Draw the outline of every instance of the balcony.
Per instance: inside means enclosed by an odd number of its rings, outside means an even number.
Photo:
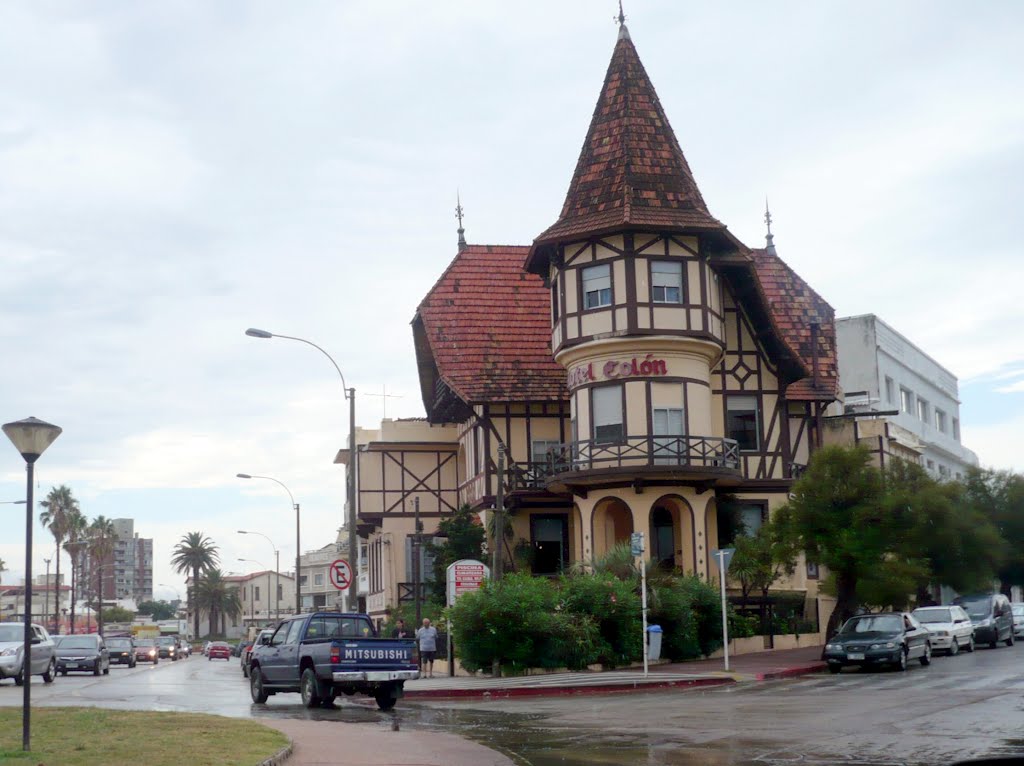
[[[628,436],[614,443],[585,440],[563,445],[549,455],[549,460],[543,463],[518,463],[511,466],[509,486],[511,491],[526,491],[544,489],[554,492],[585,492],[587,487],[638,486],[646,481],[663,483],[688,482],[711,485],[733,485],[741,478],[739,449],[735,440],[708,436],[646,436]]]

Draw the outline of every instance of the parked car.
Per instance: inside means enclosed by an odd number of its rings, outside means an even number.
[[[23,653],[25,623],[0,623],[0,679],[13,678],[19,687],[25,682]],[[54,644],[45,628],[37,624],[30,624],[32,634],[31,641],[29,675],[41,675],[45,683],[52,683],[56,676],[56,662]]]
[[[213,642],[210,647],[207,653],[207,657],[209,661],[216,659],[222,659],[230,661],[231,657],[231,648],[229,644],[225,642]]]
[[[211,641],[206,641],[204,645],[203,650],[202,652],[204,656],[208,655],[210,647],[211,647],[213,642]]]
[[[107,648],[110,664],[126,664],[130,668],[136,667],[137,663],[135,651],[135,640],[131,637],[113,637],[106,639]]]
[[[248,643],[241,653],[241,665],[243,676],[249,678],[249,673],[252,653],[255,647],[263,640],[268,639],[274,633],[274,629],[263,629],[252,642]]]
[[[952,655],[958,654],[961,648],[969,652],[974,652],[973,625],[969,617],[962,607],[956,605],[920,607],[911,612],[913,616],[928,629],[931,635],[932,651],[945,651]]]
[[[1012,610],[1008,598],[1004,595],[995,593],[963,596],[958,597],[954,600],[955,604],[963,607],[968,614],[974,626],[974,643],[986,643],[992,648],[997,648],[999,642],[1004,642],[1008,646],[1014,646],[1014,627]]]
[[[250,690],[254,703],[264,704],[270,695],[280,693],[300,693],[305,707],[332,706],[337,695],[361,693],[373,697],[381,710],[390,710],[403,694],[404,681],[419,678],[418,657],[415,639],[380,638],[368,615],[331,612],[320,612],[293,617],[282,622],[270,637],[257,642],[250,661]]]
[[[1014,634],[1016,636],[1024,637],[1024,603],[1011,603],[1011,609],[1013,618]]]
[[[169,659],[176,662],[178,658],[178,650],[179,646],[177,637],[173,636],[162,636],[156,639],[156,643],[160,659]]]
[[[136,640],[135,654],[137,661],[150,662],[157,665],[159,661],[159,652],[155,639],[143,638]]]
[[[860,615],[850,618],[825,646],[824,657],[831,673],[839,673],[843,667],[852,665],[866,667],[890,665],[906,671],[911,660],[918,659],[923,666],[930,665],[932,648],[929,631],[910,614],[903,612],[884,612]]]
[[[110,674],[110,659],[107,647],[103,637],[95,634],[58,636],[54,639],[57,669],[65,677],[70,671],[81,672],[90,672],[96,676]]]

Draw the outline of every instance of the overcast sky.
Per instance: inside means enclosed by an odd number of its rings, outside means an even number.
[[[184,586],[168,565],[173,545],[186,531],[202,530],[220,546],[225,571],[251,571],[241,556],[274,565],[270,544],[235,530],[255,528],[275,539],[285,562],[295,557],[293,522],[286,494],[272,482],[240,481],[237,472],[271,474],[288,484],[303,507],[303,548],[330,543],[342,521],[343,471],[331,463],[348,430],[340,380],[326,359],[298,342],[246,338],[249,325],[309,338],[329,350],[358,391],[359,425],[379,423],[385,384],[389,417],[422,415],[409,323],[419,300],[455,254],[455,194],[461,190],[468,238],[474,243],[527,244],[557,217],[614,45],[613,0],[393,2],[33,2],[0,7],[0,422],[34,415],[63,426],[64,433],[38,464],[39,496],[58,483],[70,484],[88,516],[134,517],[140,534],[155,540],[157,597],[171,597]],[[877,313],[960,377],[964,442],[989,466],[1024,469],[1024,308],[1019,234],[1024,171],[1024,4],[1017,2],[696,2],[627,0],[628,27],[713,214],[750,246],[762,246],[764,196],[770,197],[778,252],[842,314]],[[1,505],[0,553],[13,583],[23,574],[22,507]],[[23,462],[0,444],[0,501],[24,497]],[[36,573],[53,549],[52,537],[36,525]]]

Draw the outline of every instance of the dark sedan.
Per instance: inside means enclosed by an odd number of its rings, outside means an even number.
[[[57,671],[66,676],[70,671],[83,672],[90,672],[97,676],[101,674],[109,674],[110,666],[110,660],[107,648],[102,637],[97,635],[68,635],[54,638]]]
[[[130,637],[110,637],[106,642],[109,656],[110,664],[125,664],[130,668],[134,668],[137,663],[134,640]]]
[[[839,673],[843,667],[852,665],[866,667],[893,666],[905,671],[911,660],[917,659],[924,667],[930,664],[932,651],[929,631],[909,613],[887,612],[855,616],[847,621],[840,630],[825,646],[824,657],[831,673]]]

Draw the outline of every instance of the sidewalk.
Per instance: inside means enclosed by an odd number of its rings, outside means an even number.
[[[823,671],[826,665],[820,659],[822,649],[821,645],[789,650],[772,651],[742,655],[730,659],[730,672],[725,672],[723,659],[702,660],[680,663],[651,665],[647,678],[640,667],[600,672],[588,671],[495,678],[488,677],[441,677],[405,682],[405,696],[410,699],[452,699],[461,698],[494,699],[523,696],[548,696],[613,693],[673,688],[683,688],[775,679]]]

